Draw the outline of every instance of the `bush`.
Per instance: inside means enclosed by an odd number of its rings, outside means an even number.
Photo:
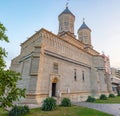
[[[95,102],[96,99],[90,96],[87,97],[89,98],[85,101],[88,102]]]
[[[71,105],[71,102],[69,98],[63,98],[63,100],[61,102],[61,106],[68,107],[72,106]]]
[[[107,98],[105,94],[103,94],[100,96],[100,100],[107,100]]]
[[[56,108],[56,100],[52,98],[47,98],[43,101],[42,110],[45,111],[49,111],[57,109]]]
[[[25,114],[28,114],[30,110],[29,111],[29,107],[25,105],[26,106],[17,106],[15,105],[11,110],[10,112],[9,110],[9,116],[21,116]]]
[[[114,98],[116,96],[113,94],[109,94],[109,97]]]
[[[120,96],[120,92],[119,92],[117,96]]]
[[[31,112],[30,111],[29,106],[25,105],[24,106],[24,111],[27,113]]]

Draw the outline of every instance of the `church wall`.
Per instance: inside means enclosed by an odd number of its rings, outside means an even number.
[[[28,76],[30,72],[30,68],[31,60],[30,62],[31,59],[30,58],[25,60],[21,63],[23,63],[22,68],[22,73],[21,71],[22,77],[22,78],[26,78],[26,76]]]
[[[11,63],[10,70],[16,71],[17,72],[21,72],[20,63],[19,62],[20,56],[18,56],[12,60]]]
[[[107,93],[108,92],[107,87],[107,79],[106,78],[108,77],[105,76],[105,72],[101,70],[99,72],[99,76],[101,88],[101,93]]]
[[[35,46],[40,46],[42,41],[42,34],[40,32],[36,34],[29,38],[28,40],[21,44],[21,54],[20,52],[21,57],[25,56],[29,54],[35,50]]]
[[[58,97],[60,96],[62,97],[66,97],[64,96],[70,97],[70,99],[74,101],[75,100],[80,100],[84,98],[85,100],[89,94],[90,95],[91,90],[90,75],[90,68],[78,65],[79,64],[76,64],[62,60],[48,55],[45,55],[43,74],[42,83],[41,82],[42,86],[41,92],[45,94],[45,93],[50,95],[51,89],[50,83],[52,83],[51,78],[57,77],[58,78],[57,87],[56,93]],[[58,63],[58,74],[54,74],[53,71],[53,65],[54,63]],[[74,75],[76,69],[76,81],[74,77]],[[84,79],[82,78],[83,74],[82,74],[84,71]]]
[[[101,68],[104,69],[105,68],[104,64],[104,60],[102,56],[98,55],[99,56],[93,56],[93,66],[97,68]]]
[[[37,76],[39,65],[39,59],[40,49],[42,38],[42,34],[39,32],[38,32],[23,43],[21,45],[21,52],[19,56],[19,57],[14,58],[12,61],[10,69],[21,73],[21,77],[22,79],[23,80],[19,81],[18,86],[22,88],[26,88],[26,92],[27,94],[30,93],[35,93],[36,91]]]
[[[22,79],[23,80],[19,81],[18,86],[24,88],[26,88],[27,92],[27,93],[33,90],[34,88],[34,92],[36,88],[35,84],[36,86],[37,74],[38,72],[39,58],[36,57],[35,59],[35,57],[31,59],[32,55],[39,56],[40,50],[40,48],[36,48],[36,46],[40,46],[41,45],[42,37],[41,39],[42,35],[40,32],[38,32],[23,43],[21,45],[21,51],[20,55],[12,60],[10,69],[21,73],[21,77]],[[32,75],[35,74],[34,78],[31,78],[31,73]]]
[[[32,57],[31,61],[30,74],[32,75],[33,73],[33,75],[38,73],[39,63],[40,58],[38,57]]]
[[[21,75],[23,82],[24,86],[27,90],[27,93],[35,93],[36,91],[37,78],[38,76],[37,77],[38,73],[39,63],[40,57],[34,55],[36,54],[34,52],[30,57],[22,61],[21,62],[22,66],[22,70]]]
[[[29,77],[30,63],[30,59],[25,60],[21,62],[20,61],[20,56],[15,58],[12,60],[12,61],[10,69],[12,70],[20,73],[20,77],[23,79],[19,81],[17,85],[18,87],[22,88],[26,88],[26,92],[28,92],[29,88],[28,90],[29,86],[29,81],[30,75]]]
[[[60,39],[54,36],[47,34],[45,34],[43,41],[43,42],[45,45],[45,49],[49,51],[51,51],[55,53],[59,54],[72,59],[79,61],[86,64],[91,65],[92,56],[91,55],[84,52],[80,49],[72,45],[67,42]]]
[[[102,93],[108,94],[106,93],[108,93],[107,84],[107,79],[105,78],[107,78],[105,74],[105,68],[104,61],[103,57],[99,55],[100,56],[94,56],[93,59],[93,66],[96,70],[97,76],[98,74],[97,82],[99,90],[98,89],[99,93],[103,94]]]
[[[98,81],[99,75],[98,77],[97,69],[93,67],[91,67],[91,76],[90,74],[91,78],[90,80],[91,84],[91,88],[90,86],[91,90],[91,94],[93,97],[97,97],[99,92],[99,86]]]
[[[27,94],[30,93],[35,93],[36,91],[37,76],[38,72],[39,64],[39,60],[40,58],[36,56],[33,56],[36,54],[34,54],[28,57],[26,57],[22,59],[19,58],[19,70],[21,71],[19,71],[21,75],[22,80],[19,81],[18,86],[22,88],[26,88],[26,92]],[[14,64],[11,69],[15,71],[17,71],[13,68],[16,68]]]
[[[21,76],[22,80],[20,81],[19,86],[26,88],[26,92],[30,91],[29,90],[29,86],[30,74],[30,70],[31,58],[29,58],[21,62],[21,70],[22,68],[21,72]]]

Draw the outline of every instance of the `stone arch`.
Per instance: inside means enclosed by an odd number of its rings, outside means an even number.
[[[52,83],[57,83],[58,82],[58,78],[57,77],[53,77],[55,78],[52,78]]]

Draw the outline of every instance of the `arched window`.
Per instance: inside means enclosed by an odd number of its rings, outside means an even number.
[[[58,63],[53,63],[53,71],[54,73],[58,73]]]
[[[84,71],[82,71],[82,80],[84,81],[85,80],[84,75]]]
[[[77,74],[76,76],[77,71],[78,70],[74,69],[74,79],[76,82],[77,78]]]

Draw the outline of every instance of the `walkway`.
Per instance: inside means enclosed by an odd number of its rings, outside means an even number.
[[[81,102],[74,102],[73,104],[78,106],[82,106],[94,109],[104,112],[109,113],[107,114],[112,114],[114,116],[120,116],[120,104],[101,104],[95,103],[97,104],[93,103]]]

